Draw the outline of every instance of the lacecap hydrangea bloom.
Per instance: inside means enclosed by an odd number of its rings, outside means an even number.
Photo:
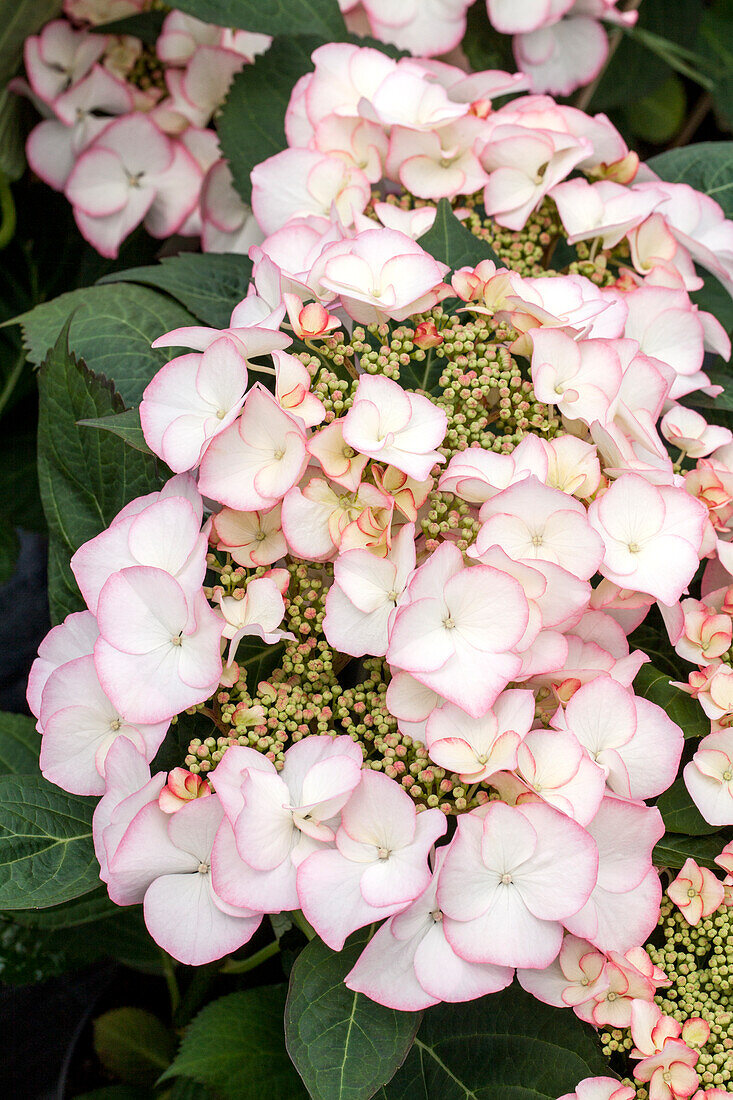
[[[652,854],[665,829],[654,800],[673,785],[683,753],[682,729],[633,685],[648,657],[628,639],[651,611],[702,668],[698,696],[716,725],[687,765],[690,790],[709,820],[731,823],[724,670],[731,627],[725,508],[711,487],[729,478],[731,436],[679,404],[682,396],[715,390],[702,368],[706,348],[731,351],[720,324],[692,304],[696,261],[730,282],[729,224],[712,200],[641,170],[610,122],[531,96],[494,110],[489,100],[514,84],[504,73],[466,75],[436,62],[394,61],[370,49],[330,44],[314,52],[315,71],[296,85],[288,114],[289,148],[253,171],[253,206],[264,240],[251,250],[254,280],[225,328],[181,328],[160,336],[155,345],[190,349],[165,365],[147,386],[138,413],[148,447],[175,473],[158,491],[127,504],[108,529],[77,550],[71,566],[88,609],[57,625],[41,646],[27,695],[43,736],[42,767],[49,780],[80,794],[101,794],[93,828],[103,881],[118,905],[141,903],[152,938],[177,960],[198,965],[238,950],[266,915],[297,910],[334,951],[359,927],[379,926],[345,980],[348,987],[398,1010],[469,1000],[518,982],[539,999],[567,1007],[598,1028],[631,1029],[638,1079],[666,1097],[690,1096],[700,1083],[694,1041],[653,1006],[669,980],[644,947],[658,923],[663,884]],[[487,256],[457,269],[430,254],[424,235],[437,218],[459,229],[445,197]],[[686,864],[668,895],[701,921],[727,896],[716,875]],[[157,770],[156,754],[170,724],[183,729],[194,715],[198,732],[172,772]],[[577,1100],[627,1100],[628,1086],[600,1077],[579,1083]],[[709,608],[687,595],[703,559],[717,580]],[[550,267],[554,248],[573,237],[580,259],[561,274]]]

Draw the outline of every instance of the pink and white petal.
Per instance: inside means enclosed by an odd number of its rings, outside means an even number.
[[[393,607],[392,603],[385,603],[370,613],[361,612],[344,593],[338,585],[334,583],[329,590],[326,600],[326,616],[324,620],[324,631],[329,644],[339,651],[354,656],[382,656],[386,653],[388,642],[388,620]]]
[[[218,797],[197,798],[183,806],[169,818],[168,832],[171,840],[178,848],[193,855],[202,863],[208,863],[210,854],[217,831],[224,815],[223,807]]]
[[[233,825],[244,804],[242,785],[245,774],[250,767],[269,773],[274,773],[275,769],[273,764],[266,756],[254,749],[244,746],[234,745],[229,748],[209,778],[222,804],[225,814]]]
[[[195,857],[177,848],[170,839],[168,832],[169,815],[160,810],[156,800],[142,807],[130,823],[109,863],[109,897],[119,905],[127,905],[142,901],[145,891],[154,880],[162,875],[193,872],[197,869],[198,861]]]
[[[146,892],[143,905],[145,923],[154,941],[176,960],[187,965],[197,966],[212,962],[244,945],[254,934],[262,920],[261,915],[250,917],[236,917],[222,912],[214,902],[208,873],[195,873],[166,875],[153,882]]]
[[[562,927],[559,923],[541,920],[529,912],[516,889],[503,886],[494,893],[489,909],[482,916],[464,922],[445,917],[443,922],[447,941],[459,957],[469,962],[490,963],[499,966],[541,968],[549,965],[558,955],[562,942]]]
[[[211,854],[212,885],[218,896],[230,905],[259,912],[274,912],[289,911],[299,908],[300,904],[296,888],[296,869],[289,856],[274,870],[264,871],[255,870],[242,860],[236,846],[234,832],[226,818],[219,828]]]
[[[124,167],[118,156],[106,149],[97,147],[85,151],[78,159],[67,181],[65,192],[67,198],[72,205],[91,218],[105,217],[121,212],[130,200],[131,190]]]
[[[434,924],[416,948],[414,960],[414,973],[423,989],[437,1000],[453,1003],[463,1002],[497,992],[511,984],[514,974],[513,968],[483,963],[470,963],[460,957],[447,942],[442,921]]]
[[[303,913],[325,943],[334,950],[340,951],[347,937],[358,928],[390,916],[402,907],[398,904],[383,908],[372,907],[363,898],[360,886],[364,865],[347,860],[335,849],[314,852],[300,864],[297,874],[297,891]],[[338,905],[334,905],[334,897],[338,897]]]
[[[244,777],[242,785],[244,804],[235,824],[235,832],[238,848],[242,856],[254,869],[263,871],[272,870],[288,858],[295,840],[292,812],[286,808],[290,802],[290,792],[280,776],[269,772],[250,770]]]
[[[412,853],[399,850],[391,853],[387,859],[378,859],[366,867],[361,878],[361,891],[364,899],[368,904],[378,908],[395,905],[406,905],[420,895],[429,884],[431,877],[425,857],[420,864]]]
[[[352,970],[346,976],[344,981],[347,988],[360,992],[378,1003],[399,1011],[417,1012],[438,1003],[440,999],[427,993],[416,978],[413,962],[416,949],[420,946],[420,934],[407,941],[395,939],[391,931],[391,921],[387,921],[375,934],[363,950]]]
[[[154,192],[150,189],[139,188],[132,190],[126,206],[117,213],[106,217],[90,217],[78,208],[74,208],[74,216],[78,227],[83,237],[103,256],[110,259],[116,259],[120,244],[143,220],[154,198]]]
[[[658,872],[652,867],[637,886],[622,893],[612,893],[597,885],[588,902],[579,912],[563,921],[568,931],[587,940],[604,952],[613,951],[624,952],[648,940],[657,923],[662,892]]]

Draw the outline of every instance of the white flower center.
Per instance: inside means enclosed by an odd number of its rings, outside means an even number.
[[[204,862],[200,862],[197,869],[198,873],[203,874],[208,874],[210,870],[210,865]]]

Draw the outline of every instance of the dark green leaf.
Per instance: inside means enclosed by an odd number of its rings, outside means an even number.
[[[669,676],[661,672],[650,664],[644,664],[634,680],[634,690],[636,694],[660,706],[672,720],[681,727],[685,738],[697,738],[709,734],[709,722],[698,702],[680,689],[671,685]]]
[[[461,45],[474,71],[481,71],[489,69],[496,69],[514,72],[516,65],[512,50],[512,40],[510,36],[495,31],[488,20],[486,0],[476,0],[468,10],[466,34]]]
[[[99,868],[94,852],[91,827],[94,800],[66,793],[48,782],[39,775],[17,777],[3,774],[0,778],[0,909],[10,910],[53,906],[80,896],[91,890],[99,884]]]
[[[436,395],[440,394],[439,380],[446,364],[446,359],[437,356],[434,349],[428,349],[425,354],[425,359],[421,361],[414,359],[400,368],[400,379],[402,385],[414,391],[421,390]]]
[[[105,885],[101,885],[82,897],[51,908],[14,912],[13,919],[20,924],[41,929],[45,932],[62,931],[103,921],[106,928],[112,928],[106,924],[107,918],[127,916],[127,912],[122,910],[109,899]],[[88,935],[92,930],[88,930],[83,934]]]
[[[281,663],[285,648],[285,644],[281,642],[273,645],[268,645],[252,637],[244,637],[238,647],[236,655],[236,662],[240,669],[245,671],[249,690],[254,693],[259,682],[268,678],[273,671]]]
[[[141,1089],[127,1085],[112,1085],[81,1094],[75,1100],[152,1100],[154,1094],[152,1090],[145,1089]]]
[[[162,365],[181,352],[174,349],[151,349],[150,344],[159,336],[175,328],[196,324],[195,319],[175,301],[147,287],[117,284],[82,288],[44,303],[13,320],[22,325],[24,340],[30,362],[35,365],[42,363],[49,349],[54,346],[65,322],[71,317],[69,344],[76,356],[83,359],[91,370],[110,379],[127,407],[139,404],[145,387]]]
[[[634,134],[653,145],[664,145],[672,139],[684,122],[687,105],[687,99],[683,81],[675,74],[671,74],[660,86],[631,105],[627,111],[630,126]]]
[[[669,150],[650,159],[647,164],[665,181],[676,183],[685,183],[708,195],[720,204],[727,218],[733,218],[733,147],[730,142],[705,142]]]
[[[710,825],[706,822],[695,805],[688,792],[683,778],[679,777],[673,785],[659,797],[656,804],[662,815],[667,831],[672,833],[696,836],[701,836],[718,832],[718,828]]]
[[[185,1032],[180,1049],[172,1065],[163,1075],[162,1080],[178,1076],[188,1077],[209,1087],[226,1100],[262,1100],[264,1086],[268,1100],[305,1100],[306,1094],[285,1049],[282,1020],[285,1003],[285,987],[280,985],[252,989],[235,993],[212,1002],[199,1013]]]
[[[454,214],[449,201],[442,198],[438,204],[436,217],[432,227],[419,240],[420,246],[437,260],[447,264],[454,271],[465,266],[473,267],[483,260],[491,260],[499,266],[503,266],[500,259],[486,243],[481,241],[465,228]]]
[[[39,491],[36,450],[37,446],[37,433],[35,429],[26,428],[22,423],[18,426],[9,422],[12,418],[6,416],[3,421],[3,430],[0,434],[0,467],[4,471],[0,483],[0,519],[31,531],[44,532],[46,527]]]
[[[515,984],[505,991],[463,1004],[442,1004],[427,1010],[414,1045],[406,1061],[392,1080],[377,1095],[384,1100],[556,1100],[562,1093],[573,1092],[579,1080],[593,1075],[611,1075],[593,1030],[568,1011],[543,1005]]]
[[[718,358],[714,366],[706,371],[712,384],[723,386],[723,392],[716,396],[712,397],[699,391],[694,392],[685,396],[682,403],[690,407],[715,410],[719,413],[733,410],[733,375],[722,359]]]
[[[23,45],[26,38],[36,32],[61,11],[62,0],[0,0],[0,88],[4,86],[15,73],[21,61]]]
[[[710,312],[718,319],[729,334],[733,329],[733,299],[728,291],[715,276],[704,270],[697,271],[704,280],[704,285],[700,290],[692,292],[690,296],[697,306],[702,310]]]
[[[209,1100],[215,1095],[199,1083],[183,1077],[179,1077],[175,1081],[171,1090],[165,1094],[165,1100]]]
[[[413,1042],[422,1014],[401,1012],[389,1009],[346,987],[343,981],[368,941],[368,930],[362,930],[351,937],[341,952],[334,952],[319,939],[313,939],[301,953],[292,968],[285,1017],[285,1036],[287,1049],[311,1096],[320,1100],[369,1100],[380,1086],[387,1083],[404,1060]]]
[[[161,32],[167,12],[160,10],[149,10],[120,19],[90,27],[91,32],[106,34],[131,36],[137,38],[147,45],[154,47]]]
[[[12,523],[0,517],[0,585],[7,583],[14,574],[19,552],[20,546],[16,531]]]
[[[41,494],[51,539],[49,557],[49,601],[52,618],[56,621],[70,610],[83,608],[68,562],[74,551],[82,544],[106,528],[122,507],[135,497],[161,487],[154,460],[130,447],[114,435],[78,427],[78,420],[96,418],[122,411],[122,402],[109,383],[94,374],[68,351],[67,341],[69,326],[68,321],[39,373],[40,405],[38,453]]]
[[[227,253],[185,254],[163,259],[159,265],[135,268],[109,275],[100,280],[100,284],[123,281],[142,284],[164,290],[178,301],[198,319],[208,325],[221,329],[228,325],[233,308],[245,297],[252,273],[252,262],[245,256]]]
[[[716,836],[694,837],[672,834],[666,834],[653,850],[653,861],[656,866],[676,869],[681,868],[688,858],[693,858],[698,864],[715,869],[716,865],[714,859],[720,852],[727,841],[719,836],[719,830]]]
[[[38,772],[38,759],[40,748],[40,737],[35,728],[35,723],[33,719],[24,715],[5,712],[0,712],[0,774],[33,774]]]
[[[633,105],[637,99],[653,92],[663,84],[670,74],[670,67],[663,59],[652,52],[630,32],[626,34],[604,73],[591,102],[591,112]],[[697,31],[702,15],[702,6],[698,0],[675,0],[674,19],[670,19],[669,0],[644,0],[639,9],[639,28],[688,48],[695,42]]]
[[[23,101],[20,96],[5,89],[0,94],[0,169],[11,182],[19,179],[25,168],[25,129],[23,120],[25,113]]]
[[[276,38],[269,50],[243,69],[235,78],[217,121],[217,126],[222,152],[228,161],[236,189],[247,203],[251,196],[250,174],[255,165],[285,149],[287,144],[284,128],[285,113],[293,86],[300,77],[313,69],[311,54],[322,41],[309,35],[305,37]]]
[[[207,22],[221,26],[244,29],[251,32],[274,35],[316,34],[330,40],[342,40],[347,33],[337,0],[267,0],[267,4],[259,0],[180,0],[176,0],[176,8]]]
[[[105,417],[77,421],[78,426],[108,431],[120,438],[131,447],[145,454],[153,454],[145,441],[140,421],[139,408],[133,408]]]
[[[706,8],[703,15],[696,47],[697,51],[709,60],[707,71],[714,81],[713,98],[716,114],[720,123],[729,130],[733,123],[733,0],[715,0],[711,8]]]
[[[95,1051],[105,1069],[114,1076],[126,1083],[138,1086],[153,1085],[163,1070],[169,1067],[175,1048],[175,1040],[170,1030],[152,1013],[137,1007],[123,1007],[113,1009],[94,1020],[93,1026]]]

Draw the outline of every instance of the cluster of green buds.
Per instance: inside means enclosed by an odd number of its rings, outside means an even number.
[[[701,1046],[696,1067],[702,1089],[716,1088],[733,1093],[733,908],[724,905],[696,926],[690,926],[676,905],[665,895],[662,902],[657,929],[646,949],[653,963],[667,974],[672,986],[658,990],[655,1001],[663,1013],[684,1025],[687,1020],[701,1018],[710,1028],[709,1039]],[[629,1030],[609,1029],[601,1032],[600,1038],[604,1055],[617,1061],[620,1055],[626,1061],[628,1083],[632,1085],[632,1062],[626,1059],[634,1044]],[[637,1100],[646,1100],[649,1094],[646,1088],[637,1085]]]

